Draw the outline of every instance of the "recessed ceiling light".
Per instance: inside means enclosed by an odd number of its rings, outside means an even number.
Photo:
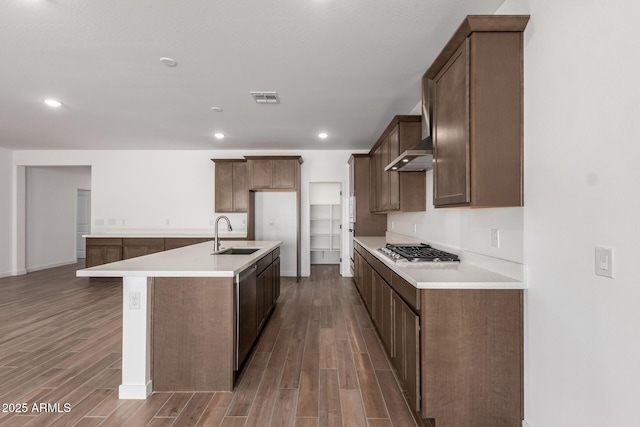
[[[220,139],[222,139],[226,136],[222,133],[219,132],[214,134],[215,138]]]
[[[177,61],[171,58],[167,57],[162,57],[161,59],[160,57],[160,62],[164,65],[168,67],[174,67],[177,65]]]
[[[224,110],[220,107],[219,107],[213,106],[215,107],[211,107],[211,110],[214,112],[221,112]]]
[[[409,159],[403,159],[402,162],[405,163],[409,162]]]
[[[54,108],[60,107],[63,105],[62,102],[54,99],[45,99],[44,102],[47,105]]]
[[[397,166],[394,166],[390,169],[395,170],[399,169],[398,168]]]
[[[324,132],[320,133],[318,136],[319,138],[324,139],[328,138],[328,134]]]

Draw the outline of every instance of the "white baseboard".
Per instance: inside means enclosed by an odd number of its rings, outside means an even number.
[[[119,387],[119,399],[145,399],[152,394],[152,382],[153,381],[149,380],[146,385],[129,385],[121,384]]]
[[[74,260],[60,262],[58,263],[50,264],[41,266],[31,267],[27,268],[26,272],[33,272],[52,268],[59,267],[63,266],[77,263],[77,259],[72,259]]]
[[[20,270],[15,272],[8,271],[10,272],[4,272],[0,273],[0,278],[8,277],[13,276],[17,276],[26,274],[28,272],[25,270]]]

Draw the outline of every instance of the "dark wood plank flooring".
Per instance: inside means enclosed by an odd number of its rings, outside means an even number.
[[[120,382],[121,344],[122,285],[120,280],[75,278],[75,272],[83,263],[0,280],[0,403],[4,412],[0,412],[0,426],[255,426],[392,426],[403,427],[416,425],[365,310],[350,279],[339,277],[337,266],[312,266],[312,275],[297,282],[283,277],[281,297],[233,393],[155,393],[146,400],[118,400],[117,389]],[[26,404],[26,413],[15,413],[15,404]],[[65,412],[64,404],[70,405],[70,412]]]

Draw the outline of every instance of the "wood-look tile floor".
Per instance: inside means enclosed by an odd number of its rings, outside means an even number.
[[[371,426],[415,426],[416,422],[408,408],[375,332],[350,278],[340,278],[337,266],[312,266],[312,276],[298,281],[283,277],[281,295],[276,308],[239,380],[235,392],[199,393],[155,393],[146,400],[118,400],[117,390],[121,377],[121,342],[122,286],[120,280],[75,278],[75,272],[83,263],[0,280],[0,426],[254,426]],[[27,413],[15,413],[16,405],[26,404]],[[65,412],[65,404],[70,404],[70,411]]]

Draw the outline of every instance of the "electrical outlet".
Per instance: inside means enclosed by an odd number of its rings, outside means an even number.
[[[242,219],[242,225],[246,225],[246,219]]]
[[[595,274],[601,276],[613,278],[613,248],[597,247],[595,249]]]
[[[417,223],[413,223],[413,233],[416,234],[417,232]]]
[[[394,229],[395,223],[394,225],[394,221],[391,221],[391,229]]]
[[[116,225],[116,219],[108,219],[108,225],[112,226],[115,225]]]
[[[141,296],[140,292],[130,292],[129,295],[129,309],[138,310],[141,308]]]
[[[167,226],[170,225],[170,220],[168,217],[166,220],[166,224]]]
[[[494,247],[499,248],[500,246],[500,230],[498,229],[492,229],[491,232],[491,246]]]

